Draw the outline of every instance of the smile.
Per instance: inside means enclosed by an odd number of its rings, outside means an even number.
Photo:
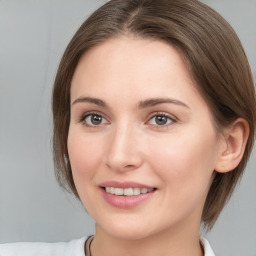
[[[135,196],[137,195],[149,193],[153,191],[155,189],[153,188],[120,188],[110,187],[106,187],[104,188],[106,192],[112,194],[112,195],[123,196]]]
[[[138,206],[145,203],[147,201],[151,199],[149,198],[154,198],[155,193],[157,190],[157,188],[149,185],[131,181],[105,181],[98,185],[100,189],[102,197],[107,203],[116,208],[126,209],[130,209]]]

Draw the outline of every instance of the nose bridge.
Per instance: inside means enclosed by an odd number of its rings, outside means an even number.
[[[112,132],[112,136],[111,136],[108,150],[107,155],[107,165],[113,169],[121,171],[122,170],[133,169],[139,167],[141,163],[141,156],[138,149],[139,148],[138,141],[138,132],[135,126],[130,123],[126,122],[121,122],[120,124],[116,125]]]

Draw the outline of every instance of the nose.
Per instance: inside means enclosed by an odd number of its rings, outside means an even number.
[[[142,165],[143,161],[142,153],[141,149],[141,145],[139,142],[139,133],[134,127],[127,125],[123,124],[120,128],[120,126],[115,129],[112,134],[109,138],[109,144],[106,156],[106,165],[111,169],[115,171],[122,172],[127,171],[134,170],[138,168]]]

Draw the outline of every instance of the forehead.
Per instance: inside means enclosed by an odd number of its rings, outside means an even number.
[[[172,46],[164,42],[155,40],[126,37],[121,37],[119,38],[112,38],[92,48],[85,53],[80,60],[73,76],[71,87],[71,93],[79,86],[83,85],[88,90],[92,89],[95,90],[101,85],[100,91],[105,90],[107,85],[114,85],[119,88],[120,86],[129,85],[135,85],[138,90],[142,84],[147,84],[147,90],[156,90],[161,88],[160,84],[164,83],[168,85],[182,82],[194,86],[194,82],[180,53]],[[182,86],[180,86],[180,90],[182,90]]]
[[[206,118],[210,118],[214,124],[214,120],[210,108],[198,90],[196,84],[192,78],[182,56],[174,47],[162,41],[122,37],[118,38],[110,39],[90,49],[81,59],[75,71],[71,85],[71,103],[80,98],[91,97],[89,98],[99,99],[105,103],[111,111],[118,112],[134,110],[142,102],[151,99],[158,99],[169,98],[174,101],[183,103],[193,112],[193,116],[198,116],[202,115],[202,108]]]

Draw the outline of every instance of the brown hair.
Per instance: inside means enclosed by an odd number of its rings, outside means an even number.
[[[210,107],[216,126],[218,130],[229,125],[238,117],[244,118],[249,124],[250,132],[243,158],[235,170],[227,173],[216,173],[206,200],[202,216],[202,220],[207,228],[211,228],[219,215],[222,209],[232,193],[245,167],[252,149],[255,138],[256,116],[256,104],[253,80],[247,59],[241,44],[236,34],[228,23],[217,13],[208,6],[197,0],[112,0],[94,12],[80,27],[69,44],[61,60],[54,85],[52,103],[54,128],[53,145],[55,169],[57,178],[61,186],[69,189],[79,198],[72,176],[67,147],[67,141],[70,118],[70,87],[72,78],[77,65],[82,55],[92,47],[110,38],[125,35],[130,35],[142,38],[147,38],[164,41],[177,48],[185,60],[192,76],[196,82],[198,89]]]

